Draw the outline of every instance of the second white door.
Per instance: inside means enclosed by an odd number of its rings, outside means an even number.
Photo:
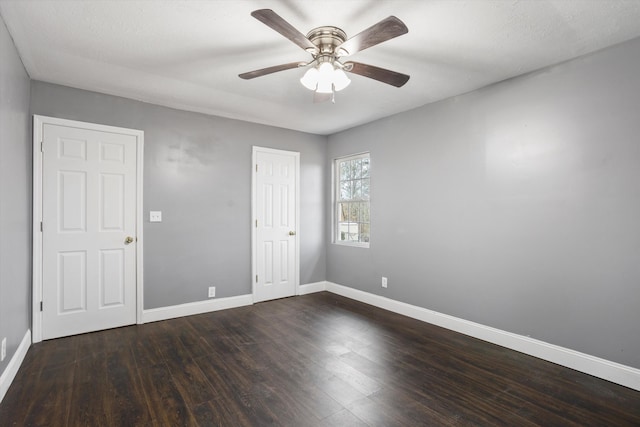
[[[253,197],[255,230],[253,246],[254,256],[254,301],[257,302],[291,296],[295,295],[299,272],[298,261],[297,206],[299,167],[299,153],[254,147],[253,157],[254,161],[254,193]]]

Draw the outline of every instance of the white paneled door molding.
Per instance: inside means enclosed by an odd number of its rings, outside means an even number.
[[[263,301],[290,296],[297,294],[299,283],[299,238],[298,234],[299,214],[299,153],[258,147],[253,147],[252,213],[252,273],[254,302]]]
[[[141,253],[142,248],[141,195],[141,182],[142,132],[138,131],[36,116],[34,120],[34,164],[34,182],[38,182],[34,197],[34,242],[34,341],[134,324],[139,318],[139,307],[141,300]]]

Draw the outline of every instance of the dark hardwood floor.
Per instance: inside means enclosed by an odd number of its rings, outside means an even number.
[[[481,341],[325,292],[213,313],[47,341],[31,347],[18,374],[0,406],[0,426],[214,426],[257,426],[276,425],[299,426],[441,426],[457,425],[640,426],[640,392]]]

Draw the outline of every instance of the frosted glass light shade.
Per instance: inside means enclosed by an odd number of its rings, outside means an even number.
[[[321,63],[318,69],[319,73],[319,79],[322,80],[331,80],[333,76],[334,67],[333,66],[330,62],[324,62],[322,63]]]
[[[318,83],[318,75],[319,73],[317,68],[313,67],[309,69],[300,80],[301,84],[310,90],[316,90]]]
[[[317,90],[315,90],[319,93],[332,93],[333,91],[332,82],[329,80],[320,80],[318,83]]]
[[[345,88],[350,84],[351,80],[349,79],[344,71],[340,69],[335,69],[334,73],[333,74],[333,83],[335,91],[339,91]]]
[[[333,83],[334,69],[332,64],[328,62],[323,62],[318,69],[318,81],[317,92],[322,93],[332,93],[333,89],[332,85]]]

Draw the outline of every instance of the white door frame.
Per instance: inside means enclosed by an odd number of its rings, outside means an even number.
[[[136,138],[137,171],[136,180],[136,235],[137,239],[136,256],[136,320],[138,324],[142,323],[143,297],[143,197],[143,155],[144,135],[143,131],[50,117],[38,115],[33,115],[33,235],[32,298],[32,343],[42,342],[42,313],[40,309],[42,298],[42,247],[43,243],[41,230],[43,194],[42,190],[43,162],[42,156],[43,126],[48,124],[130,135]]]
[[[251,203],[252,208],[251,225],[252,250],[251,251],[252,267],[251,284],[253,303],[257,301],[255,296],[256,290],[257,262],[257,232],[256,228],[257,214],[257,176],[256,169],[258,152],[286,155],[293,155],[295,158],[295,176],[296,188],[295,192],[296,198],[295,208],[296,234],[295,253],[296,257],[295,268],[295,286],[294,295],[300,295],[300,239],[301,235],[300,230],[300,153],[298,152],[275,149],[257,146],[252,146],[252,160]]]

